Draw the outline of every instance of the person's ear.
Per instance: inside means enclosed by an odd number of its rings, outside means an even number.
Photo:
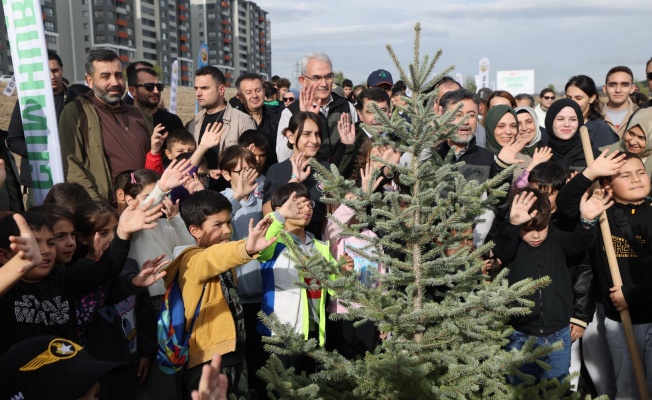
[[[229,171],[225,170],[221,170],[222,175],[227,182],[231,182],[231,175]]]
[[[124,196],[124,200],[127,205],[129,206],[135,200],[132,196],[125,194]]]
[[[130,86],[129,85],[128,90],[131,95],[131,96],[135,98],[136,92],[136,87],[132,86]]]
[[[594,95],[589,98],[589,104],[593,104],[596,100],[597,99],[597,95]],[[606,94],[606,86],[607,85],[603,86],[603,87]]]
[[[125,201],[125,196],[124,189],[117,189],[116,192],[116,198],[118,203],[124,203]]]
[[[188,228],[190,234],[197,240],[199,240],[201,237],[203,233],[202,228],[195,225],[190,225]]]
[[[91,76],[87,74],[85,76],[85,81],[88,87],[92,89],[93,87],[93,81]]]
[[[86,235],[81,234],[77,233],[76,238],[81,244],[85,246],[89,246],[89,241]]]
[[[168,159],[172,159],[171,156],[172,155],[170,151],[166,148],[165,150],[165,154]]]
[[[288,142],[294,146],[295,144],[295,134],[288,129],[286,132],[286,136],[288,140]]]
[[[602,183],[602,185],[606,192],[612,194],[613,192],[612,186],[610,181],[606,180],[603,180]]]

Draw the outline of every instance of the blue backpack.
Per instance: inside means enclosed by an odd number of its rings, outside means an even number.
[[[160,370],[168,374],[173,374],[179,371],[188,362],[189,342],[194,326],[196,320],[199,314],[201,304],[205,289],[205,285],[203,289],[188,331],[185,330],[186,322],[184,305],[181,290],[177,279],[176,278],[166,291],[162,299],[157,324],[157,335],[158,341],[157,360]]]

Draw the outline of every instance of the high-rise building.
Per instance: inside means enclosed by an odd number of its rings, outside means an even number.
[[[267,18],[267,12],[258,7],[254,2],[245,0],[191,0],[191,17],[193,24],[192,48],[196,54],[202,42],[208,45],[208,63],[219,68],[225,73],[227,87],[231,86],[239,75],[245,72],[259,73],[266,80],[271,76],[271,37],[270,22]]]

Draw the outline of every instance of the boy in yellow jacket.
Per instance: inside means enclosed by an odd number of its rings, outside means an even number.
[[[271,223],[269,218],[262,219],[254,228],[253,219],[249,226],[249,237],[245,240],[230,242],[231,232],[231,203],[222,195],[212,191],[201,191],[191,195],[183,202],[181,214],[190,233],[196,240],[196,246],[179,247],[175,249],[175,259],[169,266],[165,282],[167,288],[177,275],[185,307],[186,329],[189,329],[197,305],[201,298],[200,312],[195,322],[189,343],[189,361],[182,373],[181,398],[190,399],[191,391],[197,389],[203,366],[209,363],[215,354],[222,355],[222,369],[229,379],[229,394],[238,386],[239,375],[243,368],[245,337],[243,312],[237,293],[234,268],[244,264],[257,256],[258,252],[266,248],[274,242],[276,238],[265,239],[266,232]]]

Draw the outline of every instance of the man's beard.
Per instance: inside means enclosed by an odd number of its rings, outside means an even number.
[[[93,88],[93,91],[96,97],[106,104],[111,106],[115,105],[119,103],[122,97],[122,93],[124,92],[124,88],[120,86],[111,86],[105,91],[97,87]],[[117,90],[121,93],[118,95],[111,95],[107,92],[110,90]]]
[[[464,138],[458,137],[457,133],[448,139],[451,141],[451,142],[459,146],[465,146],[469,144],[473,138],[474,136],[473,134],[469,135]]]

